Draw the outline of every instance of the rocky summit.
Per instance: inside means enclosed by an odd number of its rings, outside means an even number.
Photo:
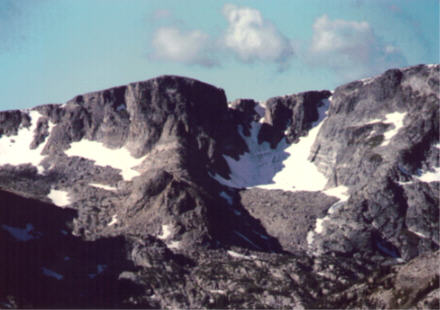
[[[420,65],[408,68],[388,70],[379,76],[342,85],[333,91],[312,91],[272,98],[262,103],[247,98],[228,103],[223,90],[190,78],[166,76],[78,96],[63,104],[47,104],[28,110],[0,111],[0,308],[314,308],[439,308],[439,242],[440,150],[439,133],[440,65]]]

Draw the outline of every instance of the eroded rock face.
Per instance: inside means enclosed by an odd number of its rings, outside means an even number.
[[[438,305],[438,259],[439,235],[439,65],[422,66],[391,70],[378,77],[341,86],[334,91],[314,91],[274,98],[262,103],[249,99],[240,99],[228,105],[223,90],[188,78],[168,76],[78,96],[62,105],[43,105],[30,110],[0,112],[0,199],[0,237],[4,251],[13,254],[2,257],[0,299],[1,307],[234,308],[299,308],[408,307],[428,308]],[[14,253],[28,257],[41,255],[30,265],[12,269]],[[299,190],[291,184],[312,177],[318,178],[323,185]],[[296,157],[311,175],[285,174]],[[31,293],[32,286],[40,282],[46,285]],[[74,287],[87,287],[88,294],[78,290]],[[56,298],[49,297],[52,289],[58,293]]]
[[[297,142],[299,137],[305,135],[310,128],[313,122],[317,121],[319,116],[318,109],[323,99],[327,99],[332,94],[328,91],[311,91],[298,94],[281,97],[270,98],[266,103],[266,107],[265,122],[259,133],[259,142],[268,141],[273,148],[285,137],[289,143]]]
[[[439,165],[439,83],[439,67],[430,67],[422,65],[401,70],[389,70],[379,77],[365,81],[354,82],[340,87],[334,91],[327,119],[322,126],[312,149],[315,164],[328,178],[330,186],[344,185],[350,188],[351,197],[346,206],[330,216],[336,219],[345,218],[350,224],[343,236],[362,234],[384,252],[382,244],[389,242],[389,252],[406,259],[412,258],[423,252],[438,248],[438,237],[432,237],[424,231],[438,231],[439,202],[438,197],[438,182],[428,182],[420,176],[436,169]],[[322,251],[330,250],[334,243],[339,250],[339,240],[342,236],[339,228],[336,234],[326,234],[318,248]]]
[[[92,239],[117,233],[134,233],[143,236],[161,234],[163,225],[173,226],[180,237],[189,234],[184,243],[202,243],[208,241],[206,195],[196,184],[212,182],[207,173],[214,164],[219,171],[229,172],[221,153],[233,156],[243,145],[234,122],[229,122],[226,100],[223,90],[191,79],[167,76],[148,81],[79,96],[62,106],[50,105],[39,107],[29,113],[21,112],[3,112],[1,126],[4,139],[13,139],[13,134],[21,130],[28,131],[32,138],[31,149],[42,148],[37,170],[32,166],[26,166],[26,158],[20,166],[6,165],[1,173],[1,183],[6,189],[45,201],[56,200],[57,195],[66,198],[58,202],[59,205],[72,207],[79,210],[79,215],[75,222],[75,233]],[[222,150],[221,146],[231,144],[235,147]],[[13,152],[15,142],[11,142],[12,146],[9,150]],[[113,217],[115,222],[109,227]],[[26,176],[19,176],[26,171]]]

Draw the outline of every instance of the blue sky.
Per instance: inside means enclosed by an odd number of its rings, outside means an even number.
[[[253,1],[185,0],[0,0],[0,110],[26,108],[47,103],[63,103],[78,94],[151,78],[165,73],[193,77],[225,89],[228,99],[249,98],[264,100],[270,97],[315,89],[332,89],[343,83],[381,73],[388,68],[439,62],[439,0],[257,0]]]

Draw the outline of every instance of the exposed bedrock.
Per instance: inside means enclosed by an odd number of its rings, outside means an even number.
[[[263,124],[258,136],[259,142],[268,141],[273,149],[285,136],[288,143],[292,143],[297,142],[299,137],[305,135],[312,126],[313,122],[317,121],[319,117],[318,108],[322,104],[322,100],[330,97],[331,93],[328,91],[310,91],[297,94],[271,98],[266,102],[265,123]]]
[[[350,253],[353,247],[341,248],[341,238],[363,235],[369,240],[370,246],[388,254],[407,259],[414,257],[422,252],[438,248],[438,237],[430,233],[438,230],[439,215],[438,180],[428,178],[430,174],[434,175],[439,165],[439,66],[427,66],[421,65],[400,70],[396,69],[390,70],[378,77],[341,86],[334,91],[327,119],[323,124],[312,149],[313,159],[318,167],[328,178],[330,187],[343,185],[349,187],[351,196],[346,205],[330,215],[329,226],[321,237],[320,245],[316,249],[320,251],[331,249]],[[331,228],[333,219],[337,224],[335,228]],[[341,225],[347,227],[344,232],[340,229]],[[381,245],[388,244],[389,248]]]
[[[263,103],[243,98],[228,104],[224,90],[189,78],[166,76],[78,96],[64,104],[42,105],[29,110],[0,112],[0,237],[3,254],[0,266],[0,307],[87,307],[194,308],[428,308],[438,306],[438,262],[440,189],[439,86],[440,65],[422,65],[390,70],[379,76],[343,85],[332,91],[313,91],[272,98]],[[28,266],[21,257],[36,256]]]

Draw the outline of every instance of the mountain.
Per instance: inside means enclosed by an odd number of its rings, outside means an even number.
[[[420,65],[407,68],[389,70],[379,76],[343,85],[332,91],[312,91],[272,98],[265,102],[243,99],[228,103],[223,90],[190,78],[166,76],[78,96],[64,104],[49,104],[30,109],[0,112],[0,248],[0,305],[4,308],[320,308],[439,308],[439,234],[440,150],[439,133],[440,65]]]

